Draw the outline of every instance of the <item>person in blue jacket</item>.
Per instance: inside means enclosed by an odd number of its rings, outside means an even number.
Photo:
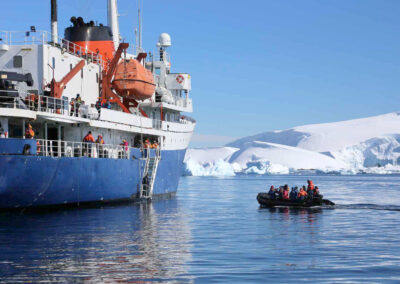
[[[295,201],[297,200],[298,192],[298,187],[292,187],[291,191],[289,196],[290,200]]]
[[[273,187],[275,186],[271,186],[269,191],[268,194],[269,198],[275,200],[276,198],[276,189]]]

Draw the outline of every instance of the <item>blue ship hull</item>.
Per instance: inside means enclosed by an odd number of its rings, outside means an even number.
[[[37,155],[26,156],[19,154],[6,154],[2,153],[0,157],[0,208],[19,208],[56,205],[65,205],[97,202],[130,201],[137,199],[144,167],[146,161],[139,159],[113,159],[91,158],[84,157],[78,158],[63,157],[59,158],[36,156]],[[177,189],[186,150],[177,150],[173,151],[162,151],[154,184],[153,193],[154,197],[174,194]],[[133,155],[140,158],[140,151],[138,150]],[[26,140],[21,142],[26,144]]]

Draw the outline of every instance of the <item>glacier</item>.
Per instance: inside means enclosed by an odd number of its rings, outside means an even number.
[[[242,138],[228,144],[224,147],[193,149],[188,149],[184,162],[184,175],[203,176],[231,176],[237,174],[284,174],[308,172],[323,173],[350,174],[366,173],[375,174],[385,174],[400,173],[400,113],[391,113],[382,115],[371,117],[331,123],[314,124],[296,127],[290,129],[273,131]]]

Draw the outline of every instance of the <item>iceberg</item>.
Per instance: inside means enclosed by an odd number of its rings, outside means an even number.
[[[400,113],[390,113],[384,115],[338,122],[308,125],[296,127],[290,129],[273,131],[242,138],[230,143],[226,147],[195,149],[188,149],[185,159],[185,175],[206,176],[230,176],[236,174],[286,174],[298,172],[311,171],[319,173],[352,174],[364,173],[375,174],[387,174],[400,173]]]

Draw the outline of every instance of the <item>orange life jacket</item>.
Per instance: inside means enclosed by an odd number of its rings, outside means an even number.
[[[92,134],[88,134],[84,137],[83,141],[86,142],[95,142],[94,138],[93,138]]]
[[[35,133],[31,128],[27,128],[29,129],[26,129],[25,133],[25,137],[29,139],[34,138],[35,134]]]
[[[313,190],[314,190],[314,186],[315,187],[312,180],[310,180],[308,184],[308,189]]]
[[[299,197],[302,196],[307,196],[307,192],[303,190],[300,190],[298,195]]]

